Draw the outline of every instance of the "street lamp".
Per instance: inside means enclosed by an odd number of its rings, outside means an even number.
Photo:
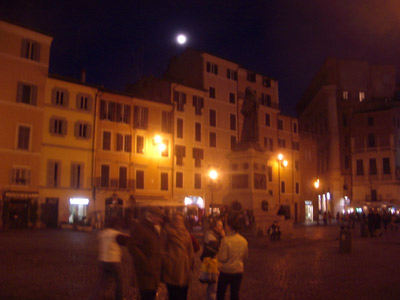
[[[278,203],[280,204],[281,185],[280,176],[280,170],[281,164],[284,168],[285,167],[288,165],[288,161],[286,160],[284,160],[284,155],[280,153],[279,153],[277,157],[278,161],[278,194]]]
[[[166,150],[166,146],[162,141],[162,137],[160,135],[156,135],[153,140],[153,143],[156,147],[157,145],[160,152],[161,153],[165,151]]]
[[[320,182],[318,178],[314,183],[314,186],[317,190],[319,188]]]
[[[216,186],[216,181],[218,177],[218,173],[215,169],[211,169],[208,174],[209,180],[210,178],[210,182],[211,200],[211,216],[213,216],[213,192]]]

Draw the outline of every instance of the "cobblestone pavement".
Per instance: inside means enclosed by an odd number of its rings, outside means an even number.
[[[320,300],[339,299],[400,299],[400,231],[386,231],[381,238],[360,238],[358,227],[353,233],[353,251],[349,254],[339,254],[338,227],[333,226],[300,226],[295,228],[293,236],[277,242],[271,242],[249,236],[250,254],[245,266],[245,272],[241,290],[241,299],[316,299]],[[80,300],[87,299],[97,277],[97,245],[95,233],[75,232],[64,230],[15,230],[0,232],[0,300],[22,299],[26,300],[69,299]],[[198,274],[194,274],[189,294],[190,300],[204,299],[205,286],[197,281]],[[126,287],[130,276],[130,258],[125,249],[123,258]],[[112,299],[110,289],[105,299]],[[197,260],[197,268],[201,262]]]

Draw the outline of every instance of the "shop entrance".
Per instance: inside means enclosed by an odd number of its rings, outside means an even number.
[[[10,228],[27,228],[28,226],[29,203],[29,200],[21,200],[11,199],[9,205],[9,222]]]
[[[112,196],[114,197],[107,198],[105,202],[105,224],[108,224],[109,220],[113,218],[119,218],[121,221],[123,218],[123,200],[119,198]]]
[[[46,227],[51,228],[56,228],[58,225],[58,211],[59,199],[57,198],[46,198],[46,218],[45,223],[46,221]]]
[[[308,222],[312,222],[313,220],[313,208],[312,201],[305,201],[305,221]]]

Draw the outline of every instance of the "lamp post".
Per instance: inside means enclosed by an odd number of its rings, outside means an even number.
[[[320,186],[320,180],[317,178],[314,182],[314,186],[317,192],[317,196],[318,212],[317,223],[319,226],[319,204],[320,206],[319,201],[318,194],[318,190]]]
[[[217,177],[218,179],[218,173],[215,169],[211,169],[208,174],[209,180],[210,178],[210,182],[211,200],[211,218],[213,215],[213,192],[215,188]]]
[[[284,158],[283,154],[279,153],[277,157],[278,161],[278,196],[278,203],[280,204],[281,187],[280,174],[280,170],[281,164],[284,168],[285,167],[288,165],[288,161],[286,160],[284,160]]]

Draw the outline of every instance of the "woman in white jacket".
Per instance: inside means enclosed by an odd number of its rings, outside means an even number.
[[[227,287],[230,285],[231,300],[238,300],[241,282],[243,277],[244,265],[243,261],[248,255],[248,243],[246,239],[238,233],[239,227],[239,223],[236,217],[232,216],[227,218],[227,235],[222,239],[218,255],[218,260],[220,263],[220,274],[218,279],[217,294],[217,300],[224,300]]]

